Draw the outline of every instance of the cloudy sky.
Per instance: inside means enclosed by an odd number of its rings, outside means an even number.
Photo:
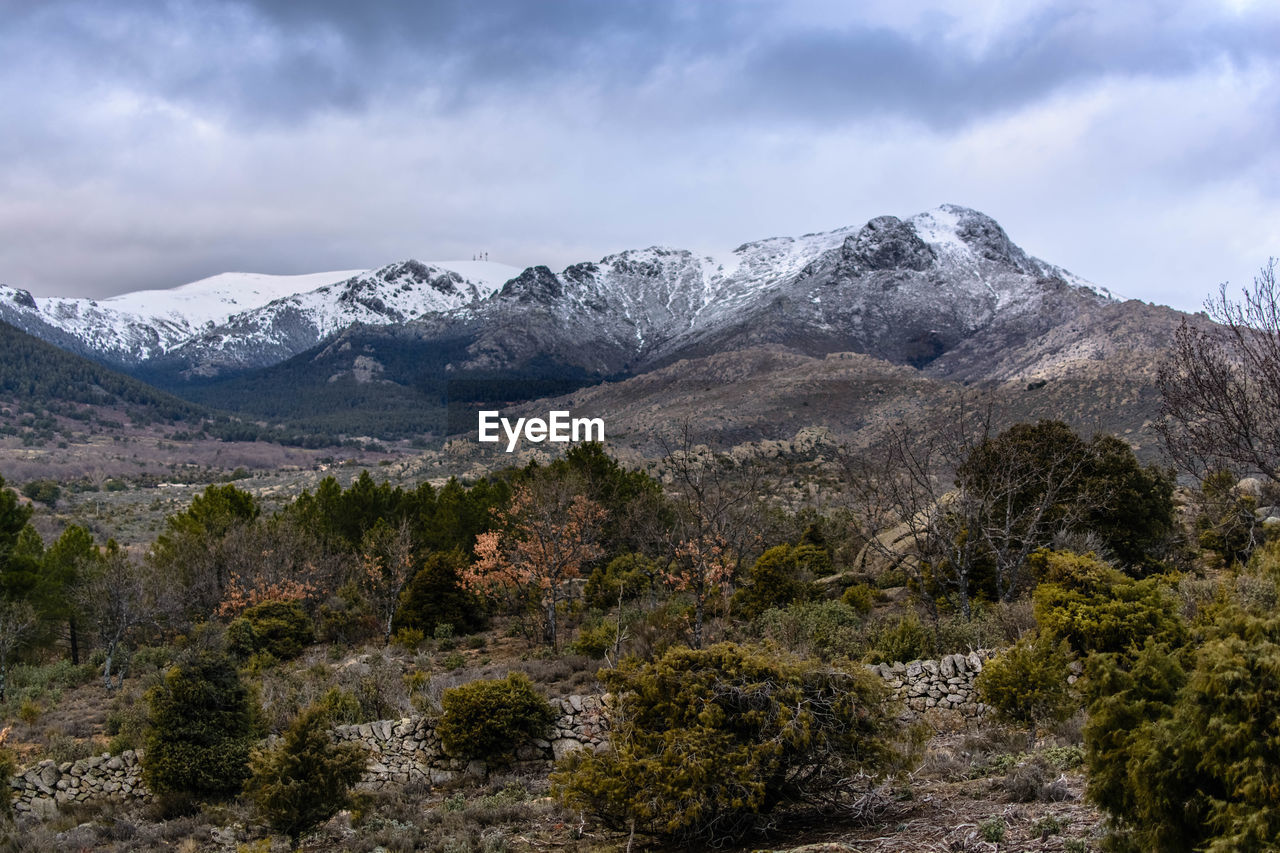
[[[0,281],[44,295],[101,295],[192,280],[226,270],[292,273],[373,266],[408,257],[430,260],[469,258],[478,250],[513,266],[566,264],[653,243],[717,252],[751,239],[855,225],[886,212],[904,217],[949,201],[989,212],[1027,250],[1124,295],[1194,309],[1221,280],[1244,285],[1270,255],[1280,255],[1280,11],[1274,2],[983,0],[933,4],[885,0],[499,0],[187,2],[0,0]]]

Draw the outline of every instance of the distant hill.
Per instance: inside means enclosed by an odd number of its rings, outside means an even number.
[[[185,400],[90,360],[61,349],[0,321],[0,433],[52,440],[52,431],[59,418],[83,424],[88,428],[118,430],[125,426],[166,425],[187,433],[236,441],[262,440],[313,445],[328,443],[316,436],[260,426]]]

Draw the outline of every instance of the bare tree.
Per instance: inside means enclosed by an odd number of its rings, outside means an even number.
[[[973,410],[962,407],[922,426],[901,422],[889,428],[879,445],[860,453],[844,449],[836,456],[843,470],[844,492],[850,503],[850,520],[866,544],[860,557],[864,564],[871,556],[908,574],[936,622],[938,598],[947,601],[969,619],[977,555],[976,540],[964,534],[967,519],[974,508],[955,491],[950,480],[976,445],[990,435],[990,410]]]
[[[1224,283],[1217,296],[1206,301],[1206,313],[1218,326],[1183,321],[1175,336],[1170,357],[1160,370],[1159,385],[1163,399],[1161,431],[1170,452],[1186,470],[1200,477],[1215,470],[1250,471],[1280,484],[1280,293],[1275,282],[1276,262],[1273,257],[1255,278],[1252,287],[1243,289],[1239,302],[1231,298]]]
[[[35,609],[26,601],[0,600],[0,701],[4,701],[6,694],[8,670],[13,658],[34,633],[39,623]]]
[[[964,512],[966,539],[973,538],[993,564],[997,599],[1007,602],[1023,591],[1026,582],[1025,567],[1031,552],[1051,542],[1060,531],[1072,528],[1084,511],[1078,498],[1083,480],[1093,460],[1092,448],[1060,422],[1043,422],[1036,426],[1016,425],[995,438],[987,438],[975,448],[961,468],[957,483]],[[1108,495],[1095,495],[1093,500],[1107,500]]]
[[[687,424],[676,439],[661,439],[666,458],[663,465],[671,480],[674,518],[667,532],[667,566],[662,575],[673,587],[689,593],[694,599],[693,648],[703,647],[706,606],[717,594],[727,595],[734,579],[741,573],[742,566],[761,550],[760,519],[763,473],[755,458],[737,459],[725,454],[717,454],[694,442]]]
[[[103,683],[108,690],[119,689],[127,672],[127,663],[116,666],[138,629],[155,623],[157,605],[148,573],[150,568],[136,563],[121,549],[109,546],[87,575],[77,591],[78,604],[97,634],[106,656],[103,666]]]
[[[415,543],[411,524],[406,520],[393,527],[384,520],[380,520],[365,533],[362,545],[362,564],[361,581],[383,632],[384,645],[389,644],[394,616],[399,605],[401,592],[413,577],[418,564],[415,559]]]
[[[873,555],[908,574],[936,621],[938,601],[949,603],[968,620],[978,587],[989,580],[996,598],[1009,601],[1026,589],[1025,564],[1030,553],[1073,524],[1081,512],[1080,488],[1092,458],[1092,448],[1059,421],[1017,425],[994,436],[991,403],[976,406],[964,399],[955,407],[919,425],[900,423],[890,428],[879,446],[863,453],[844,452],[840,457],[844,470],[845,490],[852,504],[851,520],[867,543],[862,558]]]

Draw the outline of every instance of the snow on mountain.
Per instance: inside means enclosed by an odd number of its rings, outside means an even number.
[[[384,325],[404,323],[429,313],[446,311],[479,301],[491,295],[505,281],[518,275],[519,269],[492,262],[466,261],[441,265],[408,260],[370,271],[302,293],[282,297],[260,307],[234,314],[176,347],[171,355],[184,363],[184,374],[210,376],[226,370],[271,365],[311,348],[330,335],[355,324]]]
[[[571,265],[557,275],[544,266],[528,269],[491,298],[440,317],[423,317],[425,337],[474,336],[464,368],[489,370],[547,355],[603,375],[626,372],[681,356],[763,343],[780,343],[804,351],[847,349],[876,353],[897,362],[923,364],[999,317],[1026,316],[1032,326],[1045,299],[1053,302],[1059,285],[1087,300],[1106,300],[1109,295],[1059,268],[1026,255],[991,217],[960,206],[947,205],[903,220],[890,216],[877,217],[864,225],[794,238],[773,238],[746,243],[724,257],[698,257],[689,251],[660,247],[622,252],[594,262]]]
[[[373,271],[351,270],[288,276],[250,273],[225,273],[166,290],[138,291],[104,299],[33,297],[27,291],[0,285],[0,318],[54,343],[127,366],[174,356],[185,348],[197,352],[211,341],[232,341],[236,333],[263,335],[258,349],[287,356],[318,343],[320,338],[354,322],[377,323],[402,322],[427,312],[449,309],[487,296],[520,270],[498,263],[467,261],[425,265],[410,261]],[[272,327],[272,318],[282,318],[285,325],[310,327],[311,335]],[[239,341],[241,350],[256,347]]]
[[[708,257],[665,246],[625,251],[553,272],[544,265],[520,269],[483,261],[400,262],[374,270],[284,277],[228,273],[171,290],[134,293],[106,300],[34,299],[24,291],[0,287],[0,318],[53,343],[131,368],[146,367],[154,375],[206,376],[276,364],[354,326],[396,327],[420,341],[450,341],[449,369],[499,370],[540,360],[603,376],[629,373],[686,356],[775,343],[808,353],[854,350],[922,367],[984,329],[999,327],[999,340],[1016,341],[1040,332],[1078,305],[1107,302],[1111,295],[1059,268],[1027,255],[991,217],[965,207],[944,205],[905,219],[882,215],[859,227],[748,242],[721,256]]]
[[[270,275],[250,273],[225,273],[170,289],[138,291],[97,300],[83,298],[33,297],[26,291],[0,285],[0,318],[41,337],[41,327],[57,331],[62,339],[52,341],[64,345],[68,339],[79,342],[84,350],[123,364],[133,364],[162,355],[198,333],[238,312],[261,306],[285,295],[304,292],[351,276],[361,271],[338,271],[301,275]]]

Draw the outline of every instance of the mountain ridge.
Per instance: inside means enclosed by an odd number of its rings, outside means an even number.
[[[188,399],[264,421],[344,434],[436,438],[474,426],[474,410],[565,394],[605,381],[618,382],[727,353],[776,349],[812,359],[848,352],[919,373],[920,379],[950,385],[978,382],[1023,383],[1081,372],[1129,387],[1122,370],[1134,368],[1149,380],[1156,353],[1182,313],[1153,307],[1145,321],[1134,304],[1022,250],[993,218],[969,208],[945,205],[904,219],[880,215],[857,227],[751,241],[720,257],[660,246],[622,251],[553,271],[544,265],[517,271],[492,265],[486,280],[415,261],[400,262],[239,312],[131,371]],[[834,389],[860,387],[846,364]],[[777,374],[784,383],[809,368],[804,360]],[[1129,354],[1107,337],[1123,334],[1136,342]],[[1119,399],[1147,402],[1147,396],[1126,391]]]

